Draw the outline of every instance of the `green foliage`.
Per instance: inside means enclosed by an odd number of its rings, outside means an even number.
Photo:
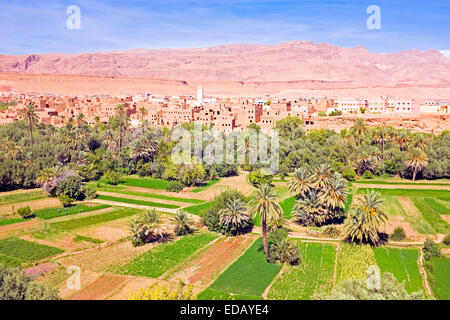
[[[393,274],[399,281],[404,283],[406,290],[410,293],[418,291],[423,291],[422,280],[418,264],[418,249],[405,249],[383,248],[375,248],[374,251],[377,264],[382,272],[388,272]]]
[[[279,262],[282,264],[299,265],[301,257],[296,243],[286,238],[286,239],[275,241],[270,247],[270,262]]]
[[[441,255],[441,249],[439,245],[434,242],[431,238],[427,238],[424,243],[424,247],[422,249],[424,257],[425,260],[429,260],[433,258],[439,258]]]
[[[110,170],[104,174],[103,178],[108,184],[113,185],[117,185],[123,182],[124,181],[121,174],[117,172]]]
[[[20,269],[14,269],[6,267],[0,264],[0,300],[60,300],[57,290],[32,281],[31,278],[27,277]]]
[[[446,221],[442,219],[441,215],[437,212],[422,198],[411,198],[412,201],[419,211],[421,212],[422,216],[434,230],[434,233],[441,233],[445,234],[450,232],[450,227]]]
[[[271,230],[268,234],[268,240],[269,246],[275,243],[283,241],[287,239],[288,238],[288,234],[287,230],[280,228],[276,228],[278,229]]]
[[[393,232],[390,236],[390,239],[394,241],[401,241],[405,239],[406,238],[406,234],[404,229],[401,227],[396,227]]]
[[[34,211],[33,215],[38,218],[46,220],[62,216],[71,215],[79,213],[99,210],[111,207],[107,205],[103,205],[87,206],[82,204],[78,204],[67,208],[47,208]]]
[[[25,219],[32,217],[33,214],[31,209],[28,205],[27,207],[23,207],[18,209],[17,212],[17,214],[21,216],[24,220]]]
[[[73,239],[73,241],[78,242],[87,242],[95,244],[100,244],[104,242],[102,240],[96,239],[89,237],[80,235],[76,235]]]
[[[171,181],[167,184],[166,189],[166,191],[171,192],[181,192],[184,188],[184,184],[181,183],[177,181]]]
[[[337,264],[337,283],[341,282],[348,279],[366,279],[367,277],[366,272],[369,267],[376,265],[376,261],[374,253],[372,249],[369,245],[358,245],[352,244],[344,243],[339,246]]]
[[[326,237],[332,238],[336,238],[340,236],[341,234],[341,233],[340,229],[333,225],[328,225],[330,226],[327,226],[323,229],[322,234]]]
[[[219,179],[215,180],[212,180],[208,182],[202,186],[197,187],[192,190],[191,192],[196,193],[198,193],[207,189],[213,185],[219,182],[221,180]]]
[[[83,191],[85,200],[92,200],[96,198],[97,197],[96,188],[90,185],[84,185],[83,187]]]
[[[127,177],[129,178],[124,179],[123,185],[136,187],[145,188],[151,189],[166,190],[167,186],[169,182],[164,180],[159,179],[141,178],[140,179]]]
[[[397,279],[390,273],[382,273],[380,281],[380,289],[370,289],[367,285],[366,280],[357,279],[347,280],[339,284],[337,288],[330,293],[324,292],[317,292],[311,299],[318,300],[423,300],[424,298],[422,292],[417,292],[409,294],[405,289],[403,283],[399,283]]]
[[[184,236],[190,234],[194,232],[194,229],[189,225],[193,223],[192,222],[186,212],[180,210],[176,213],[174,218],[175,226],[174,231],[175,235],[180,236]]]
[[[298,245],[302,259],[300,265],[296,266],[287,266],[274,282],[268,294],[268,299],[285,300],[309,300],[316,290],[330,291],[333,286],[333,278],[336,250],[333,245],[316,243],[299,242]]]
[[[247,251],[226,270],[225,270],[209,288],[217,291],[235,294],[261,296],[264,291],[281,269],[281,265],[268,263],[264,254],[262,247],[262,239],[258,239]]]
[[[442,190],[420,189],[390,189],[374,188],[373,190],[380,193],[384,196],[392,196],[415,197],[420,197],[435,198],[447,201],[450,201],[450,190]],[[365,193],[372,189],[363,188],[359,188],[357,193]]]
[[[75,176],[71,176],[66,179],[60,182],[58,185],[56,189],[56,196],[60,197],[58,196],[64,195],[68,197],[69,198],[76,200],[84,200],[83,184],[82,183],[81,178]]]
[[[72,205],[75,200],[74,199],[69,197],[69,196],[65,194],[62,194],[58,196],[58,200],[59,200],[61,204],[64,208],[69,207]]]
[[[28,192],[25,192],[0,196],[0,205],[4,205],[11,204],[19,203],[43,199],[47,197],[42,191],[32,191]]]
[[[363,179],[373,179],[373,177],[374,177],[372,172],[366,170],[366,172],[365,170],[362,176]]]
[[[449,246],[450,246],[450,234],[447,234],[444,238],[442,242],[444,245]]]
[[[450,273],[450,259],[446,257],[441,257],[439,258],[433,258],[425,263],[424,266],[427,273],[428,279],[432,290],[435,297],[440,300],[450,300],[450,277],[448,276]]]
[[[206,233],[197,233],[195,234],[185,236],[174,242],[166,242],[160,244],[153,249],[139,256],[121,267],[117,267],[115,271],[120,274],[142,276],[154,278],[158,278],[167,271],[183,261],[198,250],[202,248],[215,239],[217,235]]]
[[[344,179],[346,179],[348,181],[355,181],[356,173],[354,169],[348,168],[346,169],[345,169],[342,175]]]
[[[139,213],[133,218],[130,220],[129,225],[131,236],[131,242],[134,247],[141,246],[147,243],[163,238],[163,233],[161,228],[162,222],[160,214],[155,210],[148,210]]]
[[[213,200],[212,202],[208,202],[192,206],[183,209],[187,212],[194,215],[200,216],[204,218],[204,220],[206,219],[205,217],[209,210],[214,204]]]
[[[0,256],[4,256],[12,258],[15,260],[19,260],[22,263],[29,263],[37,261],[47,257],[53,256],[63,252],[61,249],[44,245],[39,244],[17,238],[9,238],[0,240]]]

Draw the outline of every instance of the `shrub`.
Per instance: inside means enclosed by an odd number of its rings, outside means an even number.
[[[184,189],[184,185],[181,183],[177,181],[170,181],[167,185],[166,187],[166,191],[171,192],[180,192]]]
[[[256,170],[258,171],[253,171],[248,175],[248,179],[251,184],[255,186],[258,186],[264,184],[271,184],[272,182],[273,177],[270,175],[266,175],[261,172],[261,170]]]
[[[366,172],[365,170],[362,176],[363,179],[373,179],[373,175],[372,172],[366,170]]]
[[[32,281],[31,278],[27,277],[20,269],[14,269],[5,267],[0,263],[0,300],[60,300],[57,290]]]
[[[162,232],[160,228],[162,223],[159,213],[154,209],[139,213],[136,217],[130,220],[131,239],[133,246],[140,246],[153,240],[158,237],[162,237]]]
[[[393,232],[390,236],[390,238],[394,241],[400,241],[405,239],[406,238],[406,234],[403,228],[401,227],[396,227]]]
[[[180,236],[184,236],[193,233],[194,229],[190,227],[191,221],[187,213],[183,211],[179,210],[176,214],[174,218],[175,226],[174,231],[175,235]]]
[[[32,215],[32,211],[30,207],[28,206],[26,207],[24,207],[17,210],[18,215],[25,219],[30,218]]]
[[[432,239],[428,238],[424,243],[423,252],[425,260],[429,260],[433,258],[439,258],[441,254],[440,251],[440,246],[433,241]]]
[[[450,244],[450,234],[447,234],[443,240],[443,242],[442,242],[444,245],[449,246]]]
[[[339,237],[341,233],[340,229],[335,226],[331,225],[330,226],[326,226],[323,231],[322,234],[327,237],[334,238],[335,238]]]
[[[287,230],[280,228],[272,230],[268,233],[268,239],[269,245],[285,240],[288,238],[288,234]]]
[[[348,181],[355,181],[356,173],[354,169],[348,168],[344,170],[343,174],[343,178],[344,178]]]
[[[178,286],[177,290],[172,290],[166,286],[155,284],[151,286],[146,289],[140,289],[130,295],[130,300],[191,300],[193,292],[193,286],[191,285],[187,286],[185,283],[180,280]]]
[[[76,176],[71,176],[66,179],[62,181],[58,184],[58,186],[56,189],[56,196],[66,195],[67,196],[72,199],[79,200],[84,200],[83,186],[81,178]]]
[[[95,187],[88,185],[84,185],[83,188],[84,198],[87,200],[91,200],[96,198],[97,196]]]
[[[68,207],[72,205],[75,200],[64,194],[63,194],[59,196],[58,195],[58,199],[63,207]]]
[[[280,240],[274,243],[270,247],[270,261],[273,262],[277,261],[283,264],[289,263],[291,265],[297,265],[300,261],[300,255],[298,247],[295,243],[286,238],[287,239]]]
[[[139,167],[138,170],[138,175],[141,177],[145,177],[152,176],[153,172],[152,164],[150,163],[146,163]]]
[[[103,178],[105,179],[108,184],[113,185],[117,185],[124,181],[123,180],[121,174],[112,170],[106,172]]]

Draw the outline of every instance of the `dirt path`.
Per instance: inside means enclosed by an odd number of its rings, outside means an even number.
[[[4,196],[16,194],[29,193],[29,192],[42,191],[42,189],[38,188],[34,188],[36,189],[22,189],[11,191],[4,192],[0,192],[0,196]]]
[[[420,274],[422,275],[422,279],[423,287],[425,288],[426,294],[428,297],[432,297],[433,295],[428,282],[427,275],[426,271],[423,266],[423,252],[424,251],[420,250],[420,254],[418,258],[418,263]]]
[[[127,188],[123,191],[131,191],[136,192],[149,193],[166,196],[183,198],[188,199],[204,200],[208,200],[197,193],[193,193],[188,190],[191,190],[186,188],[186,189],[178,193],[174,192],[170,192],[158,189],[153,189],[137,187],[129,186],[123,186]]]
[[[132,195],[120,194],[111,192],[107,192],[100,191],[96,192],[100,195],[110,196],[114,197],[132,199],[134,200],[149,201],[157,203],[166,204],[177,205],[181,207],[184,207],[194,205],[192,204],[183,202],[179,202],[172,200],[166,200],[154,198],[139,196]]]
[[[169,277],[168,281],[177,281],[180,279],[189,284],[204,287],[208,286],[213,281],[217,275],[229,265],[246,250],[256,237],[248,235],[230,238],[221,238],[200,254],[200,256],[189,262],[180,270]]]
[[[45,208],[54,207],[55,207],[61,204],[60,203],[57,198],[44,198],[46,199],[42,199],[24,202],[5,205],[0,206],[0,214],[13,214],[17,209],[29,206],[32,210],[36,210]]]
[[[251,194],[255,189],[247,182],[247,174],[241,173],[239,175],[231,177],[223,178],[217,183],[206,189],[198,193],[194,193],[203,199],[212,200],[216,195],[229,188],[233,189],[237,189],[247,195]]]
[[[108,274],[102,276],[84,289],[72,296],[69,300],[104,300],[122,287],[126,285],[131,279],[130,277],[126,276]]]
[[[362,188],[375,189],[420,189],[427,190],[425,189],[432,190],[450,190],[450,185],[402,185],[374,184],[361,184],[357,183],[359,184],[353,184],[354,188],[356,186],[358,189]]]
[[[173,214],[174,214],[180,209],[170,209],[166,208],[154,207],[142,205],[131,204],[119,202],[109,201],[105,200],[93,199],[94,200],[89,200],[89,202],[94,203],[104,204],[114,206],[124,207],[142,209],[146,209],[153,208],[157,210],[158,211]]]

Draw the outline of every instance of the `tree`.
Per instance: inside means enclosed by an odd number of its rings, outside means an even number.
[[[141,120],[141,124],[143,127],[144,122],[144,118],[148,113],[147,109],[143,106],[139,109],[139,111]]]
[[[305,167],[301,167],[296,170],[294,174],[294,179],[290,181],[289,186],[289,190],[291,193],[303,196],[304,195],[310,190],[312,181],[311,174],[307,168]]]
[[[232,230],[232,233],[235,235],[239,234],[241,230],[247,226],[250,219],[249,215],[247,213],[247,209],[244,202],[240,198],[235,198],[229,200],[225,208],[219,211],[220,219],[220,223],[225,226],[228,230]]]
[[[32,281],[31,278],[26,276],[23,271],[17,268],[15,269],[6,267],[0,264],[0,300],[60,300],[57,290]]]
[[[417,173],[423,170],[428,164],[429,159],[425,152],[418,148],[415,148],[408,151],[405,158],[405,164],[408,168],[413,170],[413,181],[415,181]]]
[[[283,212],[280,206],[276,201],[276,197],[275,193],[271,187],[267,184],[263,184],[254,191],[253,197],[250,204],[252,209],[251,210],[251,215],[254,219],[257,215],[261,218],[263,238],[264,248],[265,254],[268,262],[270,262],[270,256],[267,237],[267,224],[277,224],[281,218]]]
[[[287,238],[274,242],[270,247],[270,261],[278,261],[282,264],[298,265],[300,258],[299,250],[297,244]]]
[[[193,233],[193,229],[189,226],[192,222],[187,213],[184,211],[179,210],[175,215],[174,220],[175,226],[174,231],[175,235],[180,236],[182,236]]]
[[[352,132],[358,136],[358,149],[360,150],[361,145],[361,141],[362,135],[367,134],[369,130],[369,129],[363,118],[358,118],[356,119],[355,119],[353,127],[351,129]]]
[[[140,246],[153,240],[158,237],[162,237],[163,236],[161,227],[162,223],[160,216],[156,210],[152,209],[139,213],[136,217],[131,219],[129,225],[131,233],[131,239],[133,246]]]
[[[30,147],[34,146],[33,145],[33,129],[37,124],[39,120],[39,118],[36,112],[36,106],[32,103],[31,103],[24,107],[22,111],[22,115],[23,119],[27,121],[28,123],[30,138]]]
[[[22,156],[22,150],[20,146],[15,142],[11,140],[5,139],[2,144],[2,149],[6,158],[9,159],[15,160],[19,160]]]
[[[381,275],[379,288],[370,288],[367,284],[367,279],[353,279],[342,282],[330,293],[326,291],[319,291],[314,294],[312,298],[314,300],[423,300],[424,298],[423,293],[419,291],[410,294],[406,291],[404,282],[399,283],[392,273],[388,273],[386,272]]]
[[[384,200],[379,192],[371,190],[358,199],[356,203],[352,205],[349,211],[347,219],[345,220],[344,229],[345,235],[349,240],[361,243],[370,243],[377,246],[381,242],[380,231],[381,227],[387,222],[388,217],[383,207]]]

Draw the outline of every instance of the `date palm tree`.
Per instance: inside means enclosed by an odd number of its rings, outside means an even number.
[[[429,161],[428,157],[425,152],[418,148],[415,148],[408,151],[405,157],[405,164],[408,168],[413,170],[413,181],[415,181],[417,173],[419,172],[428,165],[428,161]]]
[[[129,225],[132,236],[132,243],[134,246],[138,246],[150,241],[158,237],[162,237],[163,233],[161,228],[162,224],[162,221],[157,211],[154,209],[145,211],[139,214],[134,218],[131,219]]]
[[[369,130],[369,129],[363,118],[357,118],[354,122],[354,124],[352,128],[351,129],[352,132],[357,135],[358,139],[358,149],[360,150],[361,145],[361,141],[362,135],[367,134]]]
[[[298,195],[302,195],[302,196],[310,190],[312,181],[311,178],[311,174],[307,168],[303,167],[301,167],[296,170],[294,174],[294,179],[290,181],[289,186],[289,191],[294,194]]]
[[[229,200],[225,208],[219,211],[220,220],[221,224],[233,229],[237,230],[243,227],[244,224],[251,219],[247,213],[247,209],[244,202],[240,198],[235,198]]]
[[[254,218],[259,215],[261,219],[262,227],[263,238],[264,248],[265,254],[268,262],[270,262],[269,250],[267,236],[267,227],[268,223],[270,224],[277,223],[281,218],[283,212],[279,204],[276,200],[276,196],[275,193],[269,184],[261,184],[260,187],[255,190],[253,197],[250,203],[251,207],[251,217]]]
[[[173,220],[175,224],[174,232],[177,236],[181,236],[189,234],[193,232],[193,229],[189,226],[192,222],[188,215],[185,211],[179,210],[175,215],[175,216]]]
[[[355,204],[351,206],[348,216],[344,224],[344,231],[347,238],[352,241],[363,242],[368,242],[374,245],[380,244],[380,228],[387,222],[388,217],[383,207],[384,200],[379,192],[371,190],[358,199],[358,200]]]
[[[31,103],[24,107],[22,111],[22,118],[28,122],[30,137],[30,147],[34,146],[33,145],[33,129],[37,124],[39,120],[39,118],[36,112],[36,106],[32,103]]]
[[[141,124],[143,128],[144,125],[144,118],[148,113],[147,109],[143,106],[139,109]]]
[[[3,141],[2,145],[2,149],[6,158],[8,159],[19,160],[22,156],[22,152],[21,148],[15,141],[9,140],[8,139]]]

